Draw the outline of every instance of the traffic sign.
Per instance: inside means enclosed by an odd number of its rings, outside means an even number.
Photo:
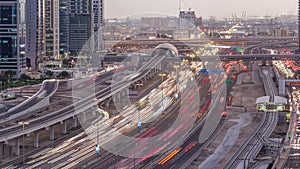
[[[175,97],[177,100],[179,96],[178,97],[178,93],[177,94],[176,92]]]
[[[201,69],[200,72],[204,74],[208,72],[207,71],[206,69]]]
[[[225,80],[225,84],[231,84],[233,82],[230,80]]]
[[[98,144],[96,144],[96,153],[99,154],[100,152],[100,145]]]

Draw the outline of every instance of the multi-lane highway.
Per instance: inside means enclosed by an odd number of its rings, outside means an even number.
[[[29,121],[29,125],[26,127],[25,131],[22,130],[22,126],[17,125],[0,130],[0,142],[5,141],[21,136],[25,133],[30,133],[47,127],[54,124],[59,123],[63,120],[65,120],[77,115],[77,114],[89,109],[92,107],[98,105],[94,98],[99,98],[104,100],[121,91],[122,90],[127,88],[141,79],[145,77],[154,69],[159,65],[164,58],[169,57],[173,57],[173,53],[169,50],[165,49],[156,49],[151,60],[146,64],[141,67],[137,72],[139,72],[139,75],[127,81],[126,76],[124,80],[116,83],[99,91],[95,91],[97,92],[77,102],[58,111],[33,119]],[[74,108],[79,111],[81,112],[75,111],[74,112]]]
[[[78,136],[71,141],[67,141],[60,146],[52,149],[48,152],[40,153],[40,156],[38,155],[32,157],[34,161],[27,161],[28,165],[32,165],[34,167],[43,166],[43,164],[52,165],[60,168],[80,165],[95,165],[91,162],[95,161],[95,154],[94,149],[95,143],[90,141],[86,136],[85,138]],[[147,135],[152,135],[157,132],[166,130],[164,126],[168,126],[177,116],[176,113],[167,113],[168,115],[164,119],[169,119],[149,129],[147,133],[143,137]],[[199,88],[204,100],[201,103],[201,107],[209,106],[210,104],[209,98],[205,97],[210,87],[209,83],[206,79],[204,84],[199,83],[202,88]],[[105,158],[101,154],[102,163],[98,164],[96,163],[98,167],[105,165],[113,165],[116,161],[121,160],[121,157],[115,157],[111,155]],[[189,123],[191,118],[196,118],[194,117],[188,117],[192,115],[192,113],[188,116],[181,117],[181,125],[177,126],[177,130],[181,130],[185,131],[187,126],[194,125]],[[168,135],[171,137],[167,138],[163,138],[166,136],[161,136],[157,139],[163,139],[162,144],[166,142],[174,142],[173,137],[169,134],[177,134],[173,131],[170,133],[166,133],[163,135]],[[192,97],[193,93],[189,93],[184,97],[188,102],[193,101],[194,97]],[[155,104],[155,99],[160,101],[160,93],[155,94],[151,92],[150,94],[153,95],[154,102]],[[101,133],[106,139],[113,137],[109,132],[105,133]],[[197,82],[203,82],[206,77],[201,75]],[[184,104],[183,111],[187,112],[189,104]],[[205,115],[205,114],[202,110],[199,115],[195,112],[198,118]],[[167,111],[168,103],[168,99],[165,99],[164,105]],[[136,166],[146,162],[136,160]],[[145,114],[141,111],[141,117],[143,118]],[[138,146],[143,147],[148,144],[141,144]],[[129,159],[131,166],[133,161],[134,160]],[[85,164],[87,160],[92,164]],[[166,89],[165,94],[170,92]],[[128,109],[132,111],[132,106]],[[188,151],[188,148],[182,151]],[[158,108],[160,108],[163,106],[159,105]],[[122,163],[121,161],[121,166],[124,161],[124,158]],[[107,160],[102,161],[106,158]],[[163,123],[165,125],[160,125]],[[76,139],[78,141],[76,144]],[[85,158],[86,160],[81,159]],[[77,162],[82,161],[84,162]]]

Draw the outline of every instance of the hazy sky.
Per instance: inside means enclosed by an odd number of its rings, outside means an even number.
[[[186,10],[190,7],[195,11],[197,16],[201,16],[206,17],[212,16],[221,17],[230,16],[235,12],[238,17],[242,15],[243,11],[247,11],[247,15],[266,15],[286,14],[289,12],[297,13],[297,5],[298,0],[182,0],[181,8]],[[124,17],[140,13],[164,13],[170,15],[174,15],[178,16],[179,0],[104,0],[105,4],[105,18],[117,18]]]

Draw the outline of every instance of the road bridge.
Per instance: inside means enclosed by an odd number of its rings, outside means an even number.
[[[258,61],[277,60],[299,60],[300,58],[300,54],[293,54],[289,55],[281,54],[244,54],[242,55],[218,55],[218,60],[225,61],[237,61],[241,60],[246,61]],[[125,55],[121,55],[123,56],[100,56],[98,57],[102,57],[102,61],[107,62],[121,62],[126,58],[131,56]],[[200,61],[202,57],[203,58],[216,58],[216,57],[212,55],[196,56],[192,58],[190,56],[186,56],[180,55],[182,56],[178,56],[181,60],[186,59],[184,60],[195,61]],[[150,55],[143,55],[145,56],[140,56],[143,57],[148,58],[153,57]]]
[[[15,153],[19,156],[20,142],[20,137],[23,135],[30,135],[30,133],[34,133],[34,146],[38,147],[39,138],[38,131],[47,128],[50,132],[50,140],[54,140],[54,125],[58,124],[62,124],[62,132],[66,134],[66,120],[74,118],[74,127],[78,126],[75,116],[83,116],[81,125],[84,125],[84,117],[88,111],[94,111],[90,108],[97,106],[97,103],[105,101],[107,99],[111,100],[112,97],[122,97],[126,95],[129,87],[138,83],[144,82],[154,76],[158,71],[160,67],[162,67],[161,63],[163,59],[169,57],[173,57],[178,52],[171,49],[166,49],[166,44],[155,50],[155,56],[146,64],[139,68],[138,72],[140,72],[138,76],[133,78],[128,81],[128,79],[123,80],[101,90],[88,97],[62,109],[40,117],[28,121],[25,128],[19,125],[15,125],[4,129],[0,129],[0,138],[1,146],[5,146],[5,143],[9,141],[15,140]],[[74,108],[78,108],[76,112]]]

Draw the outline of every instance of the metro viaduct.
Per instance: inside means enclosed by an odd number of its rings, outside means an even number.
[[[222,55],[202,56],[196,56],[192,58],[188,56],[178,56],[182,61],[183,59],[191,61],[191,60],[196,61],[198,61],[202,59],[209,60],[214,60],[212,59],[223,61],[236,61],[240,60],[247,61],[257,61],[276,60],[299,60],[300,58],[300,54],[282,55],[284,54],[246,54],[242,55]],[[130,57],[129,56],[105,56],[102,58],[104,62],[122,62],[126,57]],[[143,56],[146,57],[151,57],[150,55],[148,56]]]

